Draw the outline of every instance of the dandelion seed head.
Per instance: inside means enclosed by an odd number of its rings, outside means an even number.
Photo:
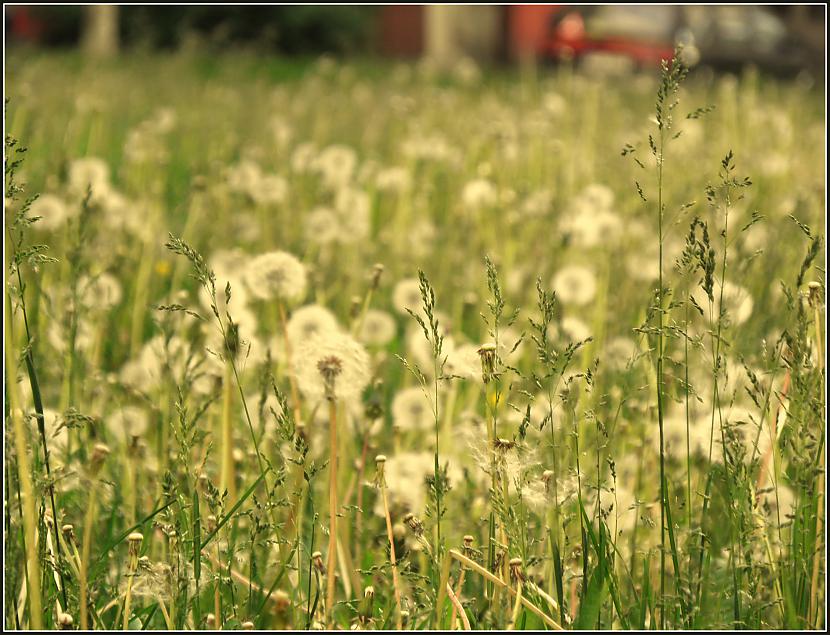
[[[359,339],[366,344],[372,346],[385,346],[393,340],[397,332],[397,325],[395,319],[388,313],[384,311],[375,309],[369,309],[366,313],[360,328]]]
[[[394,288],[392,300],[394,306],[397,311],[403,315],[409,316],[407,309],[420,314],[422,301],[418,279],[414,278],[407,278],[398,282]]]
[[[462,203],[467,210],[474,211],[495,206],[498,202],[498,191],[495,185],[487,179],[483,178],[478,178],[467,183],[464,187],[461,196]]]
[[[317,304],[311,304],[299,308],[293,311],[286,325],[287,336],[290,342],[299,343],[315,336],[326,335],[339,332],[341,328],[335,316],[329,309]]]
[[[349,335],[342,333],[325,333],[308,338],[298,347],[294,356],[294,368],[299,388],[308,399],[321,400],[330,393],[338,401],[347,402],[359,399],[371,376],[371,371],[369,357],[364,348]],[[333,386],[329,385],[333,378]]]
[[[70,162],[68,169],[68,181],[70,190],[77,196],[84,197],[87,191],[91,187],[94,195],[98,192],[108,189],[110,184],[110,172],[108,164],[102,159],[95,157],[83,157]]]
[[[556,293],[559,300],[564,304],[569,304],[577,306],[584,306],[593,300],[596,294],[597,288],[596,276],[590,268],[579,265],[568,265],[557,272],[552,279],[551,286]]]
[[[332,145],[323,149],[311,162],[311,167],[322,176],[323,184],[334,191],[350,182],[357,166],[357,155],[352,148],[342,145]]]
[[[352,244],[365,240],[369,236],[371,228],[371,204],[368,194],[361,190],[351,187],[341,187],[338,191],[335,200],[335,207],[338,217],[339,228],[338,241],[345,244]]]
[[[375,186],[379,191],[400,193],[408,191],[411,187],[412,183],[411,173],[405,168],[401,167],[389,167],[378,172],[375,178]]]
[[[292,254],[282,251],[275,251],[262,254],[252,259],[245,271],[244,276],[249,290],[256,297],[263,300],[278,299],[284,302],[293,303],[302,300],[306,294],[307,280],[306,267]]]
[[[580,342],[591,336],[591,332],[590,327],[578,318],[571,316],[562,317],[561,323],[550,323],[548,330],[548,336],[552,341],[564,344]]]
[[[69,219],[77,214],[77,209],[70,206],[60,197],[54,194],[42,194],[31,204],[28,215],[30,218],[35,217],[40,217],[40,219],[34,227],[48,231],[54,231],[60,229]]]
[[[321,245],[328,245],[337,241],[342,233],[339,218],[335,211],[327,207],[317,207],[309,212],[304,219],[304,224],[305,236],[308,241],[314,244]]]
[[[106,426],[115,439],[120,442],[127,443],[134,437],[142,437],[146,432],[149,425],[149,416],[145,410],[137,407],[128,405],[117,410],[107,417],[104,418]]]
[[[120,303],[122,298],[122,287],[120,281],[108,272],[92,277],[85,275],[79,276],[78,285],[80,296],[79,300],[83,306],[104,311],[108,310]]]
[[[452,348],[449,352],[444,367],[444,374],[450,376],[458,376],[466,380],[471,380],[480,382],[482,378],[481,371],[481,362],[477,347],[471,344],[462,344]]]
[[[254,202],[260,205],[277,205],[285,203],[288,197],[289,191],[289,187],[287,182],[283,177],[273,174],[269,174],[260,176],[258,181],[254,184],[249,193]]]
[[[433,411],[431,402],[420,387],[412,387],[397,391],[392,403],[392,413],[394,425],[401,430],[406,431],[418,430],[422,431],[430,429],[434,423]]]

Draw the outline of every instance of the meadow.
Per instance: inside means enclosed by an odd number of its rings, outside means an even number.
[[[562,67],[485,71],[466,61],[447,74],[425,65],[321,59],[287,63],[233,52],[223,57],[140,54],[93,65],[72,54],[13,51],[6,56],[4,614],[6,628],[123,629],[822,629],[825,624],[825,94],[805,77],[776,81],[750,68],[738,75],[686,72],[680,64],[621,78]]]

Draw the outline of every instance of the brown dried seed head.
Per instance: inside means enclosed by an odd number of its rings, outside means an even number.
[[[815,308],[819,307],[821,303],[822,287],[821,283],[815,281],[808,283],[808,300],[811,307]]]
[[[61,529],[62,532],[66,540],[70,542],[75,542],[74,527],[72,524],[64,524]]]
[[[424,532],[424,528],[423,524],[415,515],[410,512],[406,514],[404,518],[404,522],[408,525],[412,532],[417,536],[422,536]]]
[[[321,552],[317,551],[312,554],[312,561],[313,565],[318,572],[322,575],[326,575],[326,568],[323,561],[323,557]]]
[[[372,280],[371,284],[373,289],[377,288],[379,284],[380,278],[384,270],[384,265],[380,263],[376,263],[372,269]]]
[[[93,448],[90,458],[90,470],[93,475],[97,474],[111,450],[104,444],[96,444]]]
[[[275,608],[277,612],[283,612],[289,608],[290,604],[290,598],[286,592],[282,590],[275,591],[273,596],[274,600]]]

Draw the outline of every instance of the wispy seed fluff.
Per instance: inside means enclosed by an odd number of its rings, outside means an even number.
[[[434,416],[431,402],[420,387],[410,387],[397,392],[392,404],[392,410],[394,425],[402,430],[428,430],[434,424]]]
[[[388,313],[384,311],[374,309],[370,309],[366,313],[359,332],[359,339],[363,342],[371,346],[384,346],[394,339],[397,331],[397,326],[393,317]]]
[[[305,266],[294,256],[280,250],[259,255],[251,261],[245,273],[245,277],[248,288],[255,297],[265,300],[276,299],[291,303],[301,301],[305,296],[307,284],[307,275]]]
[[[61,198],[53,194],[42,194],[30,205],[29,214],[29,218],[39,217],[40,219],[36,225],[37,229],[52,231],[58,229],[63,226],[68,219],[76,214],[76,208],[72,208]]]
[[[313,337],[340,331],[340,326],[335,315],[329,309],[317,304],[312,304],[295,309],[288,321],[286,329],[289,340],[298,343]]]
[[[408,278],[400,281],[395,286],[392,299],[394,307],[401,315],[408,315],[407,309],[417,313],[421,312],[421,305],[422,301],[419,282],[417,278]]]
[[[578,265],[569,265],[558,271],[552,279],[551,285],[560,300],[565,304],[570,304],[581,306],[589,303],[595,297],[597,288],[596,278],[592,270],[586,267]]]
[[[371,376],[369,356],[363,347],[348,334],[334,332],[327,332],[305,340],[296,351],[293,364],[299,388],[306,397],[313,400],[320,400],[331,394],[338,401],[350,401],[359,399]],[[326,372],[328,369],[336,369],[336,373]]]

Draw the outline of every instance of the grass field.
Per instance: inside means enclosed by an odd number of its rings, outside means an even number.
[[[5,624],[7,628],[174,629],[754,629],[825,627],[825,378],[825,94],[805,79],[773,80],[750,69],[740,76],[685,73],[679,65],[651,74],[612,78],[564,68],[483,71],[465,63],[451,73],[405,64],[137,54],[93,67],[71,54],[7,53],[6,157]]]

